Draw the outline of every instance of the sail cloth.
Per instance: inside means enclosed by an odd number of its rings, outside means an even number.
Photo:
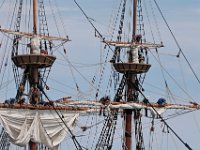
[[[54,110],[41,110],[19,109],[9,109],[1,108],[0,111],[0,124],[4,127],[10,138],[10,141],[14,144],[20,146],[24,146],[28,144],[30,140],[33,142],[37,143],[41,143],[47,146],[48,148],[53,149],[57,149],[59,144],[62,142],[68,133],[68,130]],[[67,113],[64,111],[62,111],[63,119],[69,128],[69,129],[73,129],[75,124],[75,122],[78,118],[79,115],[76,113]]]
[[[134,110],[141,109],[145,109],[150,111],[153,117],[155,117],[159,114],[160,115],[164,113],[169,109],[186,110],[191,110],[200,109],[200,105],[190,105],[172,104],[165,104],[151,103],[151,105],[146,104],[141,102],[125,102],[127,103],[119,102],[109,102],[105,105],[99,102],[94,101],[90,101],[87,100],[83,101],[72,101],[70,102],[65,104],[65,105],[70,106],[76,106],[77,108],[80,107],[85,106],[83,107],[89,106],[87,107],[91,109],[85,112],[91,112],[93,107],[93,111],[97,111],[97,109],[104,108],[108,109],[106,110],[113,109],[127,109]],[[62,104],[64,104],[63,102]]]

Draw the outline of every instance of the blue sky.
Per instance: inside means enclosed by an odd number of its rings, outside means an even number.
[[[66,96],[73,96],[74,99],[83,98],[87,98],[94,99],[96,90],[87,82],[91,82],[92,78],[99,75],[99,70],[100,54],[106,54],[99,39],[94,37],[94,30],[90,25],[72,0],[57,0],[53,1],[51,0],[52,5],[58,4],[65,26],[67,34],[72,41],[67,44],[66,45],[68,59],[72,62],[76,69],[69,67],[63,57],[60,58],[58,51],[64,51],[61,49],[55,52],[58,57],[58,62],[52,70],[49,81],[50,90],[49,92],[50,98],[54,99]],[[158,3],[161,8],[166,19],[177,39],[182,49],[196,72],[198,77],[200,77],[199,62],[200,51],[199,47],[200,37],[200,0],[159,0]],[[191,97],[200,103],[199,96],[200,84],[197,82],[188,66],[181,55],[180,61],[175,57],[168,54],[177,55],[178,49],[162,20],[159,14],[155,10],[157,20],[159,24],[160,34],[165,46],[166,47],[159,50],[161,54],[160,57],[163,62],[162,64],[167,70],[174,77],[177,82],[180,82],[181,87],[185,88]],[[94,19],[94,24],[103,35],[107,36],[108,27],[110,16],[114,6],[120,2],[120,0],[103,0],[99,1],[89,0],[77,0],[89,17]],[[169,120],[169,123],[178,134],[194,149],[198,149],[199,145],[198,141],[196,140],[200,134],[199,123],[200,121],[198,117],[199,111]],[[146,77],[144,86],[145,90],[145,95],[149,97],[151,101],[155,101],[160,97],[166,96],[166,91],[163,78],[160,67],[154,57],[150,53],[150,61],[152,67]],[[165,72],[165,77],[173,94],[180,97],[170,101],[180,103],[187,103],[190,99],[174,82]],[[179,149],[184,149],[181,143],[171,134],[169,136],[169,147],[166,145],[157,144],[156,149],[168,149],[172,150]],[[11,93],[15,93],[15,88],[13,85],[5,89],[1,90],[0,93],[3,99],[10,97]],[[0,10],[0,20],[3,20],[1,27],[6,27],[7,19],[4,15],[8,14],[6,4]],[[47,13],[50,22],[49,24],[51,28],[50,34],[57,35],[51,12]],[[159,141],[159,136],[166,140],[166,135],[157,133],[157,141]],[[63,30],[59,19],[58,19],[60,30],[62,35],[65,36],[64,30]],[[81,92],[76,91],[76,84],[77,82]],[[149,33],[149,27],[145,24],[146,33]],[[108,75],[104,75],[104,79],[110,74],[110,70],[106,70]],[[161,124],[157,124],[157,130],[161,130]],[[106,87],[107,80],[106,78],[103,83]],[[101,91],[102,95],[105,91],[105,86]],[[8,77],[12,80],[13,77],[11,73]],[[147,36],[149,41],[151,41],[150,36]],[[148,128],[147,128],[145,133],[149,133]],[[46,10],[52,10],[49,6]],[[6,2],[11,4],[12,0]],[[149,5],[149,0],[145,1]],[[109,63],[105,66],[109,68]],[[59,16],[56,10],[56,16]],[[45,4],[49,4],[48,0]],[[155,55],[157,53],[151,52]]]

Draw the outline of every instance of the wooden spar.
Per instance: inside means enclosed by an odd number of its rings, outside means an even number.
[[[164,45],[162,44],[146,43],[141,43],[129,42],[125,42],[111,41],[109,41],[105,40],[101,42],[106,43],[110,45],[119,47],[128,48],[132,47],[137,46],[144,48],[157,48],[164,47]]]
[[[52,36],[48,36],[37,34],[32,33],[20,32],[12,31],[14,30],[2,29],[0,27],[0,32],[8,33],[9,34],[18,35],[22,37],[30,38],[37,37],[41,39],[52,40],[65,41],[63,42],[71,41],[67,38],[64,38]]]
[[[47,106],[39,105],[35,106],[31,104],[16,104],[12,105],[10,104],[6,104],[0,103],[0,108],[18,109],[24,109],[39,110],[61,110],[76,111],[84,111],[92,109],[90,108],[92,107],[84,106],[86,107],[82,106],[84,107],[79,106],[75,107],[77,106]]]
[[[137,0],[134,0],[133,5],[133,27],[132,38],[134,38],[136,34],[136,30],[137,24],[136,24],[137,22],[136,18],[137,20]]]
[[[37,34],[37,0],[33,0],[33,30],[34,34]]]
[[[112,101],[102,102],[98,102],[94,100],[85,100],[85,102],[95,103],[98,104],[109,105],[113,105],[128,104],[128,105],[131,104],[138,104],[148,107],[160,108],[165,107],[171,107],[178,106],[185,107],[193,109],[200,109],[200,105],[196,104],[197,105],[191,104],[190,105],[184,104],[168,104],[168,103],[161,105],[157,103],[151,103],[147,104],[149,103],[137,102],[128,102],[124,101],[118,102]],[[62,100],[57,100],[52,102],[62,103],[66,103],[64,104],[71,103],[82,102],[78,100],[74,100],[64,99]]]
[[[81,106],[77,104],[78,100],[65,100],[62,102],[58,102],[56,103],[61,103],[66,104],[71,103],[69,104],[75,103],[75,105],[73,106],[47,106],[39,105],[35,106],[31,104],[13,104],[15,105],[0,103],[0,108],[18,109],[30,109],[35,110],[33,109],[42,110],[58,110],[75,111],[85,111],[90,110],[96,108],[98,111],[98,109],[95,105],[92,108],[91,106],[92,102],[94,105],[96,102],[97,105],[101,105],[101,104],[106,106],[111,105],[111,109],[112,107],[113,106],[126,104],[128,105],[135,104],[139,104],[140,106],[149,107],[160,108],[177,109],[186,109],[184,108],[191,109],[200,109],[200,105],[192,105],[174,104],[165,104],[161,105],[156,103],[152,103],[148,104],[141,102],[106,102],[102,103],[94,101],[92,101],[88,100],[90,106],[84,105],[86,106]],[[128,109],[131,110],[135,110],[133,109]],[[180,108],[177,108],[178,107]]]

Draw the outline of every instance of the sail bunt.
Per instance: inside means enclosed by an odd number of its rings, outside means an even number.
[[[55,112],[56,111],[48,110],[35,110],[25,109],[21,110],[15,109],[1,108],[0,111],[0,122],[3,127],[8,134],[12,143],[19,146],[25,146],[31,141],[35,143],[42,143],[51,149],[57,149],[59,144],[61,143],[68,134],[68,130],[61,120]],[[74,128],[75,127],[75,123],[78,118],[79,115],[76,113],[65,113],[65,111],[59,111],[62,113],[64,121],[66,122],[67,126],[70,130]]]

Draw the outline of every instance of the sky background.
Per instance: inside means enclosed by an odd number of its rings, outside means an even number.
[[[100,65],[104,59],[107,51],[103,49],[103,46],[98,38],[95,37],[95,31],[72,0],[46,0],[44,3],[51,6],[46,7],[47,13],[48,23],[51,35],[58,35],[56,27],[54,15],[56,16],[57,25],[62,36],[68,35],[72,41],[66,44],[67,55],[64,54],[62,48],[56,50],[54,54],[58,57],[54,67],[50,75],[48,84],[51,90],[47,92],[51,99],[57,99],[66,96],[72,96],[73,99],[95,99],[96,89],[98,83],[100,71],[99,70]],[[156,18],[158,25],[161,38],[165,48],[159,49],[162,66],[170,73],[170,77],[165,71],[164,75],[167,81],[169,87],[173,95],[168,102],[177,103],[188,103],[193,100],[200,104],[199,96],[200,86],[188,66],[182,55],[179,60],[175,57],[179,50],[174,41],[156,8],[152,0],[144,0],[150,13],[150,4],[152,4],[154,9]],[[200,55],[199,43],[200,35],[200,0],[159,0],[158,3],[171,29],[178,41],[184,53],[190,62],[198,77],[200,77],[199,57]],[[118,5],[121,0],[77,0],[97,28],[104,37],[109,38],[108,33],[108,28],[112,12]],[[200,122],[199,111],[179,116],[168,120],[168,122],[175,131],[194,149],[199,149]],[[162,97],[167,97],[165,85],[161,68],[154,56],[156,56],[155,50],[149,53],[151,68],[147,75],[144,83],[145,95],[153,102]],[[154,145],[153,149],[172,150],[181,149],[186,149],[174,136],[172,133],[167,134],[162,132],[164,126],[157,120],[154,136]],[[0,94],[2,101],[7,98],[14,97],[16,93],[12,73],[12,69],[8,69],[2,83],[8,83],[5,81],[12,81],[6,86],[1,86]],[[9,26],[8,21],[11,14],[8,10],[12,10],[14,5],[12,0],[8,0],[1,6],[4,0],[0,0],[0,13],[1,27],[5,28]],[[100,88],[100,97],[106,93],[106,88],[111,71],[110,64],[106,61],[106,73],[103,77],[103,82]],[[149,133],[150,119],[144,119],[144,132],[146,149],[150,149],[148,144],[149,140]],[[145,22],[145,29],[147,41],[152,42],[149,30],[148,22]],[[117,128],[117,136],[115,139],[116,143],[120,143],[121,139],[120,135],[122,128],[120,124]],[[68,138],[61,147],[64,149],[67,145],[72,149],[72,140]],[[91,120],[86,117],[79,122],[81,125],[86,120],[94,123],[97,116],[93,116]],[[92,141],[92,135],[89,139],[79,138],[84,143],[88,143],[85,141]],[[2,44],[1,53],[1,57],[4,57],[3,53],[6,44]],[[96,81],[94,86],[90,84],[95,75]],[[89,134],[94,135],[91,133],[81,133],[76,129],[77,134]],[[115,144],[114,149],[118,149],[120,144]],[[111,59],[112,55],[110,52],[108,61]],[[109,93],[113,97],[114,90]],[[161,40],[156,36],[157,42]],[[185,89],[184,93],[179,87]],[[68,63],[69,61],[74,65],[72,66]],[[152,21],[153,28],[156,28]],[[65,27],[63,30],[62,23]],[[3,70],[0,71],[2,76]],[[174,82],[180,83],[178,85]],[[52,15],[52,9],[54,12]],[[154,31],[156,35],[158,33]],[[79,91],[76,85],[78,85]]]

